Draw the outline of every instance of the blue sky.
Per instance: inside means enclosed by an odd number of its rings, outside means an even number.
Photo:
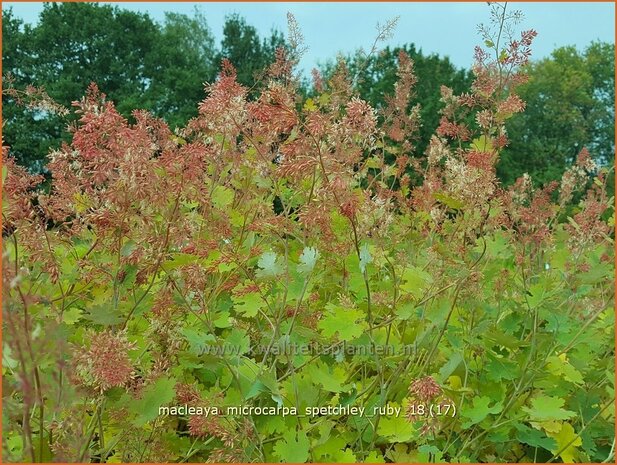
[[[435,53],[449,57],[457,67],[469,67],[473,62],[473,47],[481,42],[476,25],[489,20],[489,8],[485,2],[453,3],[396,3],[384,2],[362,3],[266,2],[258,3],[222,2],[169,2],[155,3],[119,2],[120,7],[149,13],[154,20],[163,21],[165,10],[190,14],[196,4],[200,6],[217,41],[221,38],[225,15],[237,12],[259,30],[261,35],[267,35],[273,27],[287,33],[287,11],[293,13],[302,30],[308,50],[300,64],[305,70],[310,70],[315,64],[335,57],[338,52],[349,52],[361,47],[369,50],[376,36],[376,25],[398,16],[400,20],[392,38],[379,46],[413,43],[425,53]],[[614,43],[615,31],[615,4],[607,2],[554,3],[542,2],[511,2],[508,7],[521,10],[525,17],[519,28],[524,29],[535,28],[539,34],[534,44],[533,58],[547,57],[554,48],[565,45],[574,45],[581,49],[595,39]],[[43,3],[38,2],[19,3],[3,1],[3,8],[12,7],[15,14],[31,24],[36,22]]]

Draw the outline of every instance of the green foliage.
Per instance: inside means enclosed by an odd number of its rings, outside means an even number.
[[[36,26],[30,26],[14,16],[11,9],[3,9],[3,74],[11,76],[11,85],[20,90],[30,85],[44,88],[54,101],[68,108],[78,96],[84,94],[91,82],[95,82],[125,117],[130,118],[135,107],[145,109],[162,118],[173,128],[184,126],[190,118],[197,116],[197,104],[203,96],[203,83],[215,81],[221,58],[228,57],[237,65],[241,82],[251,85],[255,75],[273,61],[276,48],[285,45],[283,37],[276,31],[262,40],[255,29],[237,15],[228,17],[224,26],[224,36],[221,46],[217,48],[203,12],[197,8],[192,15],[167,13],[162,24],[155,23],[147,14],[136,13],[114,6],[91,3],[46,3]],[[66,126],[75,122],[75,115],[64,116],[47,110],[14,105],[15,98],[3,93],[3,137],[20,163],[37,173],[45,172],[46,154],[71,138]]]
[[[260,258],[258,262],[259,270],[257,270],[256,276],[260,278],[267,278],[274,277],[282,273],[283,269],[281,265],[278,261],[277,253],[270,251],[263,254]]]
[[[288,430],[283,435],[283,439],[277,442],[274,447],[274,453],[285,463],[303,463],[307,461],[309,457],[309,440],[307,436],[304,432],[299,432],[297,433],[293,430]]]
[[[497,414],[503,409],[501,403],[496,403],[489,408],[489,404],[493,403],[491,398],[487,396],[483,396],[481,397],[474,397],[472,405],[469,409],[461,414],[469,420],[462,424],[462,428],[468,428],[482,421],[490,414]]]
[[[520,95],[527,103],[525,112],[515,116],[506,124],[511,142],[502,154],[498,170],[500,178],[509,185],[524,173],[528,173],[540,184],[560,179],[563,172],[573,161],[583,147],[587,147],[595,161],[607,167],[614,163],[615,70],[615,51],[614,44],[595,42],[581,52],[571,46],[556,49],[549,58],[533,62],[529,67],[529,82],[520,87]]]
[[[157,26],[158,34],[152,52],[144,57],[142,66],[151,74],[145,81],[150,81],[142,97],[149,104],[146,108],[164,119],[172,128],[184,126],[189,119],[197,115],[196,103],[200,100],[203,94],[203,83],[212,81],[215,77],[219,64],[216,60],[214,39],[203,12],[196,8],[190,16],[176,13],[166,13],[164,22]],[[123,96],[117,96],[118,101],[122,100]]]
[[[564,420],[572,417],[576,415],[575,412],[564,410],[562,407],[565,402],[563,398],[545,396],[541,395],[531,400],[531,408],[523,407],[523,408],[529,415],[532,420],[537,421]]]
[[[6,46],[13,51],[7,60],[3,60],[3,72],[15,76],[15,85],[21,87],[28,85],[43,86],[52,99],[69,108],[76,96],[84,94],[90,82],[97,81],[112,100],[119,102],[119,110],[127,115],[137,106],[151,107],[151,103],[143,99],[144,83],[155,78],[143,62],[157,52],[156,47],[160,42],[157,28],[147,15],[138,14],[109,6],[89,3],[46,3],[36,26],[24,25],[12,15],[11,10],[3,11],[3,50]],[[37,172],[41,172],[46,161],[41,155],[46,154],[49,148],[58,148],[61,140],[68,140],[67,125],[73,118],[68,121],[60,115],[6,104],[11,101],[3,95],[4,108],[9,107],[9,111],[3,110],[4,136],[20,162]],[[91,19],[84,23],[85,16]]]
[[[298,267],[298,271],[307,274],[311,273],[315,266],[319,257],[319,252],[313,247],[305,247],[300,258],[300,264]]]
[[[364,321],[365,314],[359,310],[355,310],[332,305],[326,306],[327,314],[320,322],[317,326],[321,329],[324,336],[330,338],[336,334],[339,340],[348,341],[356,338],[362,334],[364,329],[363,325],[358,321]]]
[[[93,85],[76,105],[78,121],[69,143],[54,153],[48,189],[3,149],[3,462],[193,462],[235,463],[304,462],[610,462],[614,438],[614,199],[607,190],[608,168],[595,169],[585,157],[569,168],[558,191],[537,188],[529,177],[507,190],[499,184],[495,170],[505,124],[513,115],[499,109],[517,102],[512,83],[521,78],[522,58],[505,68],[490,60],[478,69],[469,104],[445,90],[443,119],[430,141],[425,166],[409,163],[414,148],[392,145],[384,134],[394,128],[405,141],[416,129],[391,126],[392,120],[420,123],[406,103],[413,76],[404,53],[398,59],[399,92],[390,108],[374,108],[353,94],[354,82],[340,73],[305,105],[290,62],[281,58],[252,96],[229,64],[207,91],[196,117],[177,133],[147,112],[135,112],[130,122]],[[171,36],[177,28],[204,32],[200,25],[179,17],[167,17]],[[256,45],[253,31],[236,18],[242,41]],[[482,127],[458,125],[461,113]],[[95,13],[118,14],[113,8],[89,6]],[[48,6],[45,13],[53,19],[64,7]],[[407,171],[414,169],[420,185],[411,180]]]
[[[237,78],[240,83],[250,87],[255,84],[268,66],[274,62],[276,49],[285,46],[283,35],[276,31],[272,31],[271,35],[262,39],[255,27],[246,23],[245,19],[234,13],[226,17],[221,44],[221,48],[217,61],[226,58],[235,66],[238,72]]]
[[[145,388],[138,401],[131,400],[129,411],[135,415],[134,425],[138,427],[142,426],[158,417],[159,415],[159,407],[169,403],[174,399],[175,393],[174,387],[175,385],[175,379],[160,378],[153,384]]]

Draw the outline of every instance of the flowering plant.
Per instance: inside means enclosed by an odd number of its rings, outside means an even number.
[[[314,72],[317,95],[303,102],[298,95],[293,56],[281,49],[258,98],[251,100],[226,60],[193,121],[176,132],[144,111],[134,111],[132,124],[121,116],[94,84],[74,108],[80,116],[71,143],[50,154],[51,190],[37,190],[40,179],[16,165],[3,146],[3,370],[4,456],[6,460],[125,462],[205,461],[250,462],[602,461],[614,445],[613,199],[605,191],[606,168],[596,167],[585,149],[560,184],[536,188],[527,176],[506,190],[494,177],[500,151],[508,142],[503,123],[526,105],[516,94],[535,32],[529,31],[503,45],[487,36],[488,51],[476,49],[475,82],[469,94],[457,95],[443,87],[443,120],[423,157],[412,157],[419,112],[408,105],[415,83],[412,61],[404,53],[399,56],[399,79],[386,108],[378,110],[356,96],[344,62],[328,82]],[[303,416],[311,407],[362,405],[367,415]],[[296,416],[225,414],[238,406],[296,408]],[[220,409],[221,415],[177,416],[159,414],[170,405]],[[573,216],[564,216],[577,190],[582,197]],[[346,343],[358,349],[344,353],[331,350]],[[410,172],[424,179],[419,186],[410,184]]]

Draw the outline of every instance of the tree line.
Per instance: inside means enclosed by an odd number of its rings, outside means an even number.
[[[238,82],[252,88],[258,88],[260,72],[275,60],[277,48],[289,46],[283,34],[275,30],[264,36],[237,14],[226,16],[221,42],[217,44],[204,14],[198,9],[191,15],[167,12],[162,23],[155,22],[148,14],[133,12],[114,6],[91,3],[46,3],[36,25],[26,24],[9,9],[3,11],[2,38],[2,63],[4,87],[24,88],[29,85],[42,87],[53,100],[67,107],[84,93],[93,80],[116,105],[121,114],[130,119],[132,110],[145,109],[162,118],[173,128],[184,126],[189,119],[197,115],[197,103],[204,98],[204,83],[215,81],[222,59],[226,58],[236,67]],[[510,119],[507,128],[510,144],[503,152],[498,168],[498,176],[503,183],[510,184],[526,171],[542,184],[559,179],[584,145],[601,164],[614,163],[614,44],[594,42],[582,51],[570,46],[556,49],[550,57],[532,62],[528,69],[530,80],[518,90],[526,104],[526,110]],[[385,105],[385,95],[390,94],[396,81],[397,58],[402,49],[413,59],[418,82],[410,106],[418,104],[422,123],[414,149],[415,155],[421,156],[439,123],[442,106],[440,87],[444,83],[457,94],[469,91],[473,78],[472,70],[456,68],[447,57],[424,53],[413,43],[396,47],[387,47],[369,56],[359,52],[344,57],[348,72],[354,76],[355,89],[359,97],[378,107]],[[3,91],[3,138],[20,164],[37,173],[45,173],[48,153],[69,138],[69,128],[76,117],[15,104],[15,95]],[[337,66],[334,59],[319,68],[323,80],[330,78]],[[312,85],[307,78],[300,83],[304,98],[311,97]]]

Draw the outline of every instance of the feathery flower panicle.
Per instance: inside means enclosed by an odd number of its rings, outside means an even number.
[[[227,442],[229,441],[230,436],[226,429],[221,425],[221,421],[216,417],[213,417],[201,415],[194,415],[189,418],[188,424],[189,434],[194,437],[203,438],[213,436],[220,438]]]
[[[38,263],[42,271],[46,273],[51,282],[55,284],[58,280],[60,275],[60,269],[57,258],[47,245],[47,238],[58,234],[54,232],[47,233],[47,223],[51,217],[45,204],[41,202],[42,194],[36,190],[43,179],[42,175],[32,175],[16,164],[13,158],[8,156],[8,147],[3,146],[3,167],[6,171],[6,175],[3,185],[3,234],[14,234],[17,230],[20,241],[20,245],[27,254],[32,263]],[[20,272],[14,277],[19,280]],[[15,285],[17,281],[13,281],[11,287]],[[35,201],[40,204],[35,206]]]
[[[281,133],[288,133],[298,122],[294,101],[294,95],[289,88],[275,81],[271,81],[268,85],[267,89],[263,92],[257,101],[247,105],[248,113],[260,123],[261,127],[253,130],[258,133],[263,132],[263,136],[269,134],[276,137]]]
[[[531,188],[530,178],[527,176],[520,179],[515,185],[511,187],[508,193],[510,205],[510,214],[512,222],[512,227],[516,228],[520,241],[524,243],[531,243],[538,245],[551,239],[549,224],[556,214],[557,210],[551,200],[551,195],[558,185],[556,182],[551,182],[543,188],[535,191]]]
[[[587,173],[593,173],[597,169],[597,165],[592,158],[587,148],[584,147],[577,156],[576,162],[576,166],[580,169]]]
[[[309,48],[304,43],[304,37],[300,27],[295,17],[291,12],[287,12],[288,41],[291,57],[290,61],[294,67],[307,50]]]
[[[310,113],[306,118],[305,122],[305,126],[309,134],[314,137],[318,139],[325,138],[330,131],[332,126],[330,118],[326,115],[316,111]]]
[[[466,152],[467,160],[456,157],[452,157],[446,160],[444,175],[447,192],[455,198],[461,200],[464,204],[480,206],[486,204],[489,199],[491,199],[496,192],[496,186],[494,170],[492,168],[492,160],[491,155],[483,152],[472,152]]]
[[[469,167],[476,168],[482,171],[489,172],[494,169],[495,159],[495,152],[489,152],[473,150],[465,151],[465,159]]]
[[[69,109],[57,102],[52,98],[48,94],[43,86],[34,86],[30,84],[22,89],[15,88],[15,76],[9,72],[3,75],[3,86],[2,95],[11,97],[17,105],[24,106],[29,109],[45,113],[55,114],[61,116],[66,116],[70,113]]]
[[[297,181],[310,177],[319,163],[313,156],[299,156],[291,159],[286,159],[282,162],[277,170],[277,172],[281,178]]]
[[[440,118],[440,123],[436,131],[438,135],[444,137],[448,137],[452,139],[459,139],[462,141],[468,141],[471,137],[471,133],[468,127],[463,123],[455,123],[449,120],[445,117]]]
[[[3,191],[3,198],[6,199],[6,209],[3,208],[4,223],[12,224],[35,219],[36,215],[32,203],[37,194],[34,190],[44,179],[41,175],[30,175],[27,170],[16,164],[15,159],[9,155],[9,147],[2,145],[2,166],[6,170],[7,174],[2,187]]]
[[[533,188],[531,178],[528,173],[524,173],[523,175],[516,180],[514,184],[510,187],[509,192],[512,200],[520,205],[525,204],[530,198],[533,192]]]
[[[342,215],[352,220],[356,219],[355,218],[358,206],[357,205],[357,201],[354,197],[349,199],[340,205],[340,211]]]
[[[414,94],[413,90],[417,82],[417,79],[414,72],[414,63],[407,53],[401,50],[398,57],[397,81],[394,86],[394,93],[390,96],[386,96],[386,107],[383,112],[385,122],[384,127],[384,131],[387,136],[394,141],[403,143],[403,150],[409,151],[411,148],[409,144],[409,140],[415,137],[420,126],[419,109],[418,105],[414,106],[409,112],[409,103]]]
[[[536,30],[527,30],[521,32],[520,40],[511,40],[508,45],[505,56],[501,61],[505,64],[508,64],[516,66],[522,66],[527,64],[531,55],[531,46],[534,39],[537,35]]]
[[[198,405],[202,400],[201,396],[197,388],[194,384],[182,383],[177,383],[175,387],[176,399],[179,404]]]
[[[597,166],[586,147],[584,147],[579,153],[577,157],[576,162],[572,167],[568,168],[562,176],[560,188],[559,202],[562,206],[571,201],[575,192],[585,188],[590,176],[597,170]]]
[[[74,131],[72,145],[78,152],[84,170],[91,176],[93,184],[101,184],[113,173],[113,169],[124,154],[121,150],[117,150],[121,145],[127,142],[127,120],[118,113],[112,102],[106,100],[105,94],[100,92],[97,86],[93,82],[89,87],[85,96],[81,101],[72,103],[77,107],[76,113],[81,115],[79,128]]]
[[[328,89],[330,96],[327,106],[332,113],[337,114],[347,103],[351,98],[354,93],[348,66],[342,56],[338,56],[334,71],[328,82]]]
[[[573,216],[573,222],[564,226],[569,234],[569,244],[574,249],[581,249],[586,246],[590,246],[600,241],[606,236],[611,233],[612,228],[604,221],[602,220],[602,216],[611,206],[604,190],[600,185],[594,184],[587,192],[586,196],[581,203],[582,210]],[[604,181],[603,176],[599,176],[598,180],[601,185]]]
[[[414,380],[409,387],[409,392],[416,398],[422,402],[428,402],[434,399],[442,394],[442,389],[432,376],[427,376],[422,378]]]
[[[134,344],[129,342],[124,332],[113,333],[110,329],[102,332],[92,333],[89,349],[78,352],[76,356],[76,374],[79,380],[87,386],[95,387],[103,391],[113,387],[120,387],[126,385],[131,379],[133,372],[133,366],[128,353],[134,348]]]
[[[343,125],[352,129],[359,134],[370,135],[375,131],[377,123],[377,118],[374,109],[365,101],[354,96],[346,105],[346,114],[342,121]]]
[[[215,437],[222,441],[224,446],[229,450],[236,449],[242,439],[253,435],[253,430],[249,423],[245,419],[239,424],[232,420],[223,419],[223,417],[217,416],[194,415],[189,418],[188,425],[189,435],[199,438]],[[211,400],[210,405],[219,405],[222,401],[222,396],[216,396]],[[205,404],[201,398],[197,403]],[[189,391],[183,394],[190,396]]]
[[[421,421],[420,436],[426,436],[439,430],[441,422],[437,416],[429,416],[430,404],[442,404],[446,402],[442,397],[443,393],[442,389],[432,376],[427,376],[422,378],[414,380],[409,387],[409,392],[411,396],[409,404],[407,405],[406,414],[407,421],[412,422]]]
[[[311,231],[326,248],[336,248],[337,242],[336,237],[332,228],[332,221],[325,201],[318,201],[312,202],[303,206],[298,215],[298,219],[304,230]]]
[[[74,103],[80,116],[80,123],[74,130],[71,146],[65,145],[53,153],[48,167],[52,175],[52,188],[49,194],[40,196],[39,203],[49,217],[57,223],[69,223],[74,235],[84,228],[95,226],[101,238],[117,230],[127,231],[128,225],[124,220],[129,210],[140,209],[142,216],[147,222],[146,205],[163,203],[167,190],[165,185],[171,178],[161,179],[162,186],[152,181],[160,177],[156,174],[160,167],[159,152],[165,154],[177,148],[169,139],[170,131],[164,122],[143,111],[134,112],[136,123],[131,125],[117,111],[95,85],[91,85],[82,101]]]
[[[49,425],[50,434],[53,435],[54,441],[49,447],[54,454],[57,461],[70,462],[75,461],[75,457],[78,457],[87,438],[88,430],[83,418],[83,407],[80,409],[75,406],[69,410],[65,411],[61,420],[55,420]]]
[[[237,82],[237,73],[234,67],[228,59],[222,59],[222,69],[217,80],[212,84],[206,85],[206,91],[208,95],[199,105],[199,116],[190,123],[191,128],[197,132],[204,130],[213,133],[218,133],[238,135],[242,130],[242,126],[246,117],[246,97],[249,90]]]
[[[497,109],[497,114],[502,114],[509,115],[514,113],[518,113],[523,111],[525,107],[525,102],[517,95],[511,94],[503,101],[498,104]]]
[[[442,160],[448,158],[451,154],[448,146],[446,142],[442,138],[432,135],[430,140],[429,145],[426,152],[427,160],[429,167],[434,167],[438,165]]]
[[[479,127],[483,129],[487,129],[494,125],[494,116],[493,112],[487,109],[478,111],[475,118],[477,123]]]
[[[313,68],[311,71],[313,86],[315,89],[317,93],[321,94],[324,90],[325,85],[323,79],[323,78],[320,72],[317,68]]]
[[[290,81],[293,77],[293,71],[295,64],[294,60],[289,55],[287,51],[284,47],[278,47],[275,51],[275,60],[268,69],[268,77],[275,79],[280,79],[286,81]]]

